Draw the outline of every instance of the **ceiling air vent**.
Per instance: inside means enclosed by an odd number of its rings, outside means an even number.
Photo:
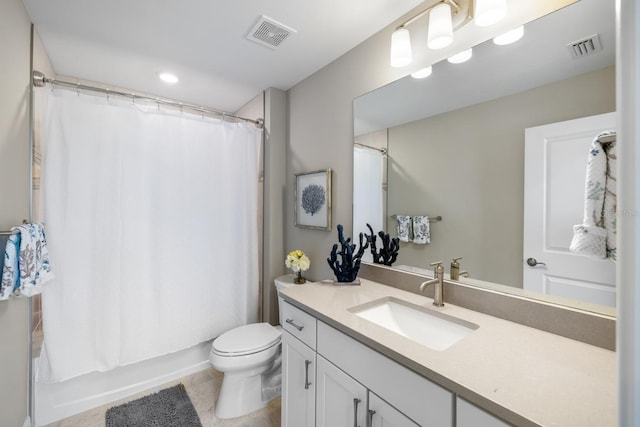
[[[588,37],[568,44],[567,46],[573,58],[578,58],[587,56],[602,50],[600,39],[598,33]]]
[[[247,39],[266,47],[273,49],[277,48],[296,31],[263,15],[262,15],[252,29],[247,33]]]

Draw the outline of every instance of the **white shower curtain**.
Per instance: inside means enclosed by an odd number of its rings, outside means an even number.
[[[257,192],[261,132],[252,124],[231,123],[209,118],[137,106],[130,101],[112,100],[57,90],[49,94],[43,179],[45,225],[52,264],[56,277],[43,293],[44,345],[37,380],[45,382],[61,381],[93,371],[104,371],[186,348],[212,338],[233,327],[258,320],[258,265]]]
[[[372,226],[374,233],[385,230],[384,215],[383,166],[383,155],[380,151],[372,149],[359,147],[354,145],[354,175],[353,184],[354,188],[353,195],[353,227],[354,239],[357,243],[360,231],[368,235],[370,232],[366,225],[367,223]],[[362,258],[366,261],[373,261],[370,251],[366,251]]]

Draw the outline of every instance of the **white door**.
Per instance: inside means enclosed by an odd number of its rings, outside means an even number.
[[[375,394],[369,391],[368,414],[369,419],[366,427],[419,427],[419,426],[399,411],[387,403]],[[440,408],[444,411],[450,411],[451,407]]]
[[[525,136],[525,170],[523,276],[523,289],[602,305],[615,306],[615,264],[609,260],[596,260],[570,252],[569,248],[573,233],[572,226],[583,222],[584,192],[587,158],[592,140],[600,131],[617,129],[615,112],[599,115],[526,129]]]
[[[282,346],[282,427],[315,427],[315,386],[316,354],[314,350],[310,348],[287,332],[283,331]]]
[[[367,389],[351,377],[322,357],[318,355],[316,376],[317,380],[316,393],[316,427],[365,427]]]

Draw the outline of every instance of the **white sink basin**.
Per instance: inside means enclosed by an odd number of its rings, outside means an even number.
[[[391,297],[387,297],[354,307],[348,310],[360,317],[410,339],[434,350],[445,350],[478,328],[478,325],[426,308]]]

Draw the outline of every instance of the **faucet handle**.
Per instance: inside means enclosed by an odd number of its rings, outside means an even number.
[[[436,261],[438,262],[433,262],[428,265],[432,266],[441,266],[443,262],[444,261]]]
[[[463,259],[463,257],[455,257],[452,259],[451,266],[454,267],[459,267],[459,260]]]

